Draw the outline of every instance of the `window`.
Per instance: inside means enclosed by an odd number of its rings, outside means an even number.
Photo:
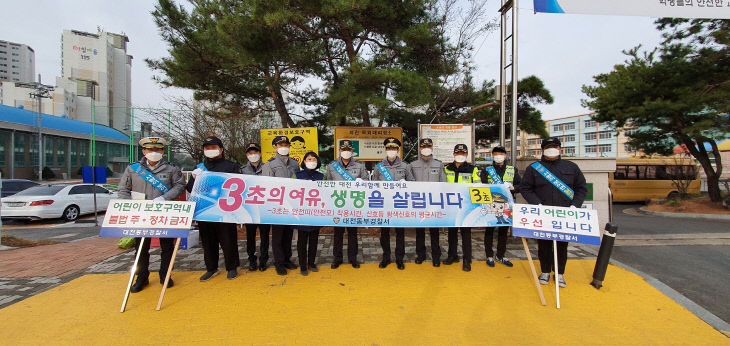
[[[584,134],[585,140],[595,140],[597,137],[597,133],[593,132],[591,133],[586,133]]]
[[[67,152],[66,143],[66,139],[62,138],[57,138],[57,148],[56,152],[57,160],[57,166],[60,167],[65,167],[66,165],[66,150]]]
[[[89,164],[88,158],[89,150],[89,142],[87,141],[83,141],[80,143],[79,154],[79,166],[88,166]]]
[[[16,133],[14,140],[14,167],[26,167],[25,154],[26,138],[25,134]]]
[[[38,139],[38,133],[31,135],[31,139],[29,145],[29,149],[30,165],[33,166],[38,166],[39,155],[38,144],[39,146]]]
[[[79,141],[74,139],[70,141],[70,153],[71,167],[77,166],[78,164],[78,149]]]
[[[87,186],[85,185],[81,185],[79,186],[75,186],[70,189],[68,194],[71,195],[81,194],[90,193],[92,189],[88,189],[88,191],[86,191]]]
[[[595,145],[586,145],[584,148],[585,153],[596,153],[597,149],[597,146]]]
[[[576,135],[574,134],[569,134],[571,135],[566,135],[562,137],[561,141],[564,142],[574,142],[576,137]]]
[[[575,147],[571,146],[569,147],[562,147],[562,155],[567,156],[575,156]]]
[[[575,124],[576,126],[575,122],[573,122],[564,124],[565,126],[565,130],[574,130],[576,128]]]
[[[630,128],[632,129],[627,129],[624,131],[625,135],[630,136],[636,133],[639,130],[636,128]]]
[[[557,125],[553,125],[553,131],[556,132],[561,131],[562,127],[562,124],[555,124]]]
[[[612,151],[612,145],[610,144],[602,144],[598,146],[598,149],[599,153],[607,153]]]
[[[539,144],[540,139],[528,139],[528,145],[535,145]]]
[[[54,151],[53,152],[54,146],[54,138],[45,136],[44,139],[44,163],[43,161],[44,167],[49,167],[53,165]]]
[[[625,145],[624,143],[624,150],[627,151],[631,152],[632,151],[636,151],[636,149],[632,146],[630,144],[626,143]]]
[[[595,127],[596,125],[596,121],[592,120],[585,120],[584,123],[584,128]]]
[[[602,132],[598,132],[599,139],[609,139],[613,137],[613,131],[600,131]]]
[[[4,131],[0,131],[0,166],[5,166],[6,164],[6,158],[7,150],[6,152],[7,145],[6,141],[7,142],[9,138],[9,137],[8,133]]]

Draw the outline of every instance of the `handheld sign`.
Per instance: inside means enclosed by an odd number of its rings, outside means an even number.
[[[196,203],[184,201],[123,200],[116,199],[110,201],[105,216],[100,233],[100,237],[146,237],[169,238],[187,238],[192,222]]]
[[[600,229],[598,225],[598,216],[596,210],[579,208],[574,208],[540,205],[514,204],[513,235],[520,237],[571,242],[592,245],[600,245]]]

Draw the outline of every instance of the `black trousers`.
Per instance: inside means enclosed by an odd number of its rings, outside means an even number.
[[[274,258],[274,264],[277,266],[282,266],[286,263],[291,261],[292,251],[293,229],[291,225],[272,225],[272,247]]]
[[[317,249],[319,232],[320,228],[318,227],[312,227],[305,230],[298,230],[297,251],[300,268],[305,269],[308,265],[310,266],[315,264]]]
[[[335,227],[334,230],[333,253],[334,261],[339,263],[343,263],[343,241],[345,229],[347,231],[348,237],[348,259],[351,264],[357,261],[358,248],[357,229],[356,227]]]
[[[396,244],[395,253],[396,261],[403,261],[405,253],[405,237],[403,228],[395,228],[396,236]],[[383,253],[383,258],[390,260],[391,256],[390,233],[391,228],[381,228],[380,242]]]
[[[484,244],[486,255],[486,257],[494,257],[493,244],[493,236],[495,229],[497,232],[497,258],[503,258],[506,252],[506,249],[508,234],[509,227],[503,226],[501,227],[488,227],[485,232],[484,239]]]
[[[198,221],[198,225],[200,232],[201,243],[204,253],[204,260],[207,271],[217,271],[219,259],[219,247],[222,249],[224,257],[225,267],[227,271],[233,270],[237,269],[240,264],[239,253],[237,243],[237,233],[236,224],[228,223],[219,223]]]
[[[432,260],[436,262],[440,261],[441,251],[439,244],[439,228],[430,228],[426,229],[422,228],[416,228],[416,254],[418,258],[422,259],[426,259],[426,245],[425,247],[426,230],[428,230],[430,237]]]
[[[472,249],[471,232],[471,228],[448,228],[448,258],[458,258],[457,250],[458,242],[458,235],[459,231],[461,232],[462,242],[462,246],[463,262],[471,262],[472,258]]]
[[[538,239],[538,256],[540,263],[542,273],[550,273],[554,268],[553,264],[554,260],[553,249],[553,241],[551,240]],[[558,274],[564,274],[565,268],[567,261],[567,250],[568,242],[557,241]]]
[[[255,264],[257,260],[256,251],[256,230],[258,227],[260,238],[260,245],[259,256],[260,264],[266,264],[269,257],[269,241],[271,225],[265,224],[246,224],[247,248],[248,261]]]
[[[147,279],[149,278],[149,257],[150,259],[149,251],[151,240],[151,238],[146,238],[144,244],[140,250],[140,243],[142,238],[135,238],[136,244],[136,250],[135,255],[140,251],[141,252],[136,272],[138,276],[138,280],[142,278]],[[163,281],[166,276],[174,249],[175,239],[173,238],[159,238],[161,251],[161,261],[159,273],[160,277],[160,281]]]

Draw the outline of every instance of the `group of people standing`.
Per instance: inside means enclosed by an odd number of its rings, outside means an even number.
[[[271,143],[277,154],[266,163],[261,162],[261,147],[255,143],[247,144],[246,151],[248,162],[242,166],[225,158],[225,150],[222,141],[213,135],[203,141],[204,160],[192,172],[190,179],[186,183],[179,168],[162,159],[165,143],[164,139],[157,137],[146,137],[139,141],[144,158],[126,169],[119,183],[119,198],[132,199],[135,192],[146,199],[175,200],[184,190],[191,191],[196,177],[206,171],[309,180],[352,181],[358,179],[380,181],[417,181],[421,182],[502,184],[514,194],[519,193],[531,204],[581,207],[587,192],[585,178],[577,165],[560,157],[560,141],[553,136],[542,141],[543,154],[539,162],[557,178],[575,192],[572,198],[562,192],[532,166],[528,167],[521,178],[515,167],[505,163],[507,155],[505,148],[496,146],[492,151],[493,164],[482,170],[467,161],[468,147],[465,143],[454,146],[454,161],[445,165],[433,157],[433,141],[428,138],[418,139],[419,157],[409,164],[400,159],[401,142],[394,137],[384,140],[385,158],[377,164],[371,175],[364,163],[354,159],[352,140],[339,140],[337,159],[328,165],[324,174],[320,172],[321,162],[316,152],[307,152],[300,163],[289,156],[290,142],[287,136],[276,136]],[[288,270],[299,269],[302,275],[318,271],[316,255],[320,226],[307,226],[246,224],[247,250],[250,271],[264,271],[268,268],[269,244],[272,249],[276,274],[286,275]],[[198,221],[206,269],[199,281],[207,281],[218,274],[219,247],[222,251],[228,279],[235,279],[238,275],[239,259],[236,224]],[[555,282],[565,288],[564,272],[567,259],[567,242],[557,242],[558,265],[556,271],[553,262],[552,241],[538,239],[538,255],[541,266],[540,283],[547,284],[553,271]],[[470,272],[472,259],[471,227],[448,228],[448,252],[443,264],[448,265],[459,262],[458,249],[459,233],[462,240],[462,269]],[[487,227],[484,238],[487,265],[493,267],[497,261],[511,268],[513,264],[505,257],[509,226]],[[352,267],[359,269],[357,227],[334,227],[333,256],[332,270],[343,264],[343,245],[345,231],[348,236],[347,258]],[[380,234],[382,257],[378,267],[385,268],[392,263],[390,236],[392,229],[395,233],[395,265],[402,271],[405,267],[405,228],[381,227]],[[137,271],[138,277],[131,291],[138,292],[148,285],[149,243],[140,248],[138,240],[137,251],[142,251]],[[171,239],[161,239],[161,254],[160,283],[164,281],[174,245]],[[438,228],[429,228],[432,264],[436,268],[442,264]],[[426,261],[426,229],[416,228],[416,265]],[[146,174],[152,174],[169,187],[167,191],[161,191],[141,177]],[[298,265],[292,262],[292,244],[294,227],[298,230],[297,241]],[[497,232],[497,252],[493,251],[493,239]],[[260,240],[257,258],[256,235],[257,228]],[[170,278],[168,287],[175,285]]]

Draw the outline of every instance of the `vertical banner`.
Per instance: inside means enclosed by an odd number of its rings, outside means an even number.
[[[589,0],[534,0],[534,12],[553,13],[610,15],[635,16],[662,17],[730,19],[730,1],[726,0]]]
[[[290,157],[294,158],[300,165],[304,155],[311,150],[319,155],[318,150],[319,146],[318,141],[318,132],[316,127],[310,128],[290,128],[268,129],[261,129],[260,133],[262,153],[262,162],[266,162],[275,156],[276,152],[271,143],[276,136],[288,136],[291,145],[290,152]]]
[[[464,124],[420,124],[420,134],[421,138],[430,138],[433,142],[433,157],[446,163],[454,161],[453,151],[456,144],[465,144],[469,147],[468,162],[473,162],[474,148],[472,147],[474,142],[473,137],[473,126]]]
[[[385,152],[383,144],[384,140],[390,137],[398,138],[403,144],[403,135],[402,128],[398,127],[360,127],[336,126],[334,139],[335,157],[339,151],[339,141],[344,139],[351,140],[353,144],[353,158],[362,161],[382,161],[385,157]],[[403,150],[401,150],[401,158],[402,160]]]

